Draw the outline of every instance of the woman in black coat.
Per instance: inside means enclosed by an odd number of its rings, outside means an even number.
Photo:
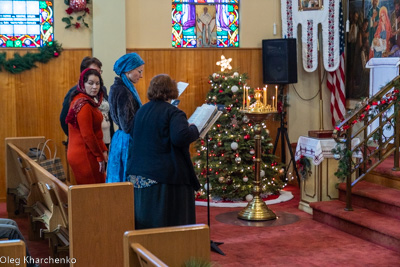
[[[189,145],[200,137],[196,125],[189,125],[185,112],[170,104],[170,100],[178,98],[177,84],[168,75],[162,74],[154,77],[151,82],[147,94],[150,101],[139,109],[135,116],[133,135],[133,152],[132,159],[127,170],[134,185],[135,213],[135,228],[139,229],[183,225],[196,223],[195,216],[195,205],[194,194],[200,187],[190,158]]]

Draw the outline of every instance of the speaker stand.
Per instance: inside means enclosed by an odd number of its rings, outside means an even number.
[[[286,85],[280,85],[279,88],[279,96],[278,96],[281,102],[282,106],[280,122],[280,126],[278,130],[274,144],[273,152],[274,156],[275,154],[279,139],[281,136],[281,162],[286,165],[286,146],[289,151],[291,157],[289,163],[285,168],[284,174],[286,178],[287,177],[287,173],[290,166],[293,162],[293,168],[297,178],[299,188],[300,186],[300,178],[295,161],[294,153],[293,152],[289,138],[287,129],[286,124],[287,126],[286,117],[286,108],[284,105],[284,89]]]

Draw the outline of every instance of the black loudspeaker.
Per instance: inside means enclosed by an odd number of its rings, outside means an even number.
[[[262,40],[262,48],[263,70],[263,80],[264,84],[284,84],[297,83],[297,54],[296,39],[291,38],[289,39],[278,39]]]

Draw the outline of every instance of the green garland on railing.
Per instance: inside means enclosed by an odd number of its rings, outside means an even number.
[[[353,125],[359,122],[364,121],[365,118],[371,119],[393,102],[395,112],[399,111],[400,99],[400,79],[393,81],[386,86],[390,84],[390,88],[396,88],[391,92],[387,93],[381,97],[380,101],[375,101],[369,102],[361,112],[357,107],[353,110],[348,113],[348,118],[353,116],[354,112],[360,112],[356,119],[350,121],[343,125],[341,125],[341,122],[335,127],[333,135],[336,136],[341,136],[338,133],[346,131]],[[351,163],[349,166],[349,162],[351,162],[352,152],[346,147],[343,139],[342,142],[338,142],[335,148],[331,150],[331,151],[334,156],[334,158],[339,160],[338,168],[335,174],[342,182],[351,174]],[[378,130],[371,138],[375,141],[379,141],[382,137],[382,133],[381,135]],[[394,117],[386,126],[387,129],[389,129],[396,124]]]
[[[43,63],[47,63],[51,59],[59,56],[62,50],[62,46],[55,41],[54,41],[44,46],[38,48],[38,53],[33,53],[29,52],[22,56],[16,52],[13,58],[9,59],[6,59],[6,52],[0,53],[0,71],[5,70],[11,73],[15,74],[23,72],[23,71],[32,69],[34,67],[38,67],[34,64],[37,62]]]
[[[350,150],[342,144],[338,143],[337,144],[335,148],[331,150],[331,152],[334,156],[335,159],[339,159],[337,171],[334,173],[336,177],[342,181],[340,182],[344,182],[347,177],[351,172],[351,167],[348,163],[350,162],[352,154]]]

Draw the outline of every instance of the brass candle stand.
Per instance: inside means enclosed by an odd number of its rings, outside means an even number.
[[[260,168],[261,160],[261,130],[262,128],[261,123],[265,120],[271,115],[277,113],[275,105],[271,106],[263,104],[260,100],[261,98],[261,94],[257,94],[257,90],[255,90],[255,96],[256,102],[242,109],[241,112],[245,114],[249,119],[255,123],[254,129],[255,133],[255,178],[253,181],[254,186],[253,189],[253,198],[243,210],[238,213],[238,218],[240,219],[252,221],[259,221],[272,220],[276,219],[276,214],[272,211],[267,206],[260,196],[261,190]]]

